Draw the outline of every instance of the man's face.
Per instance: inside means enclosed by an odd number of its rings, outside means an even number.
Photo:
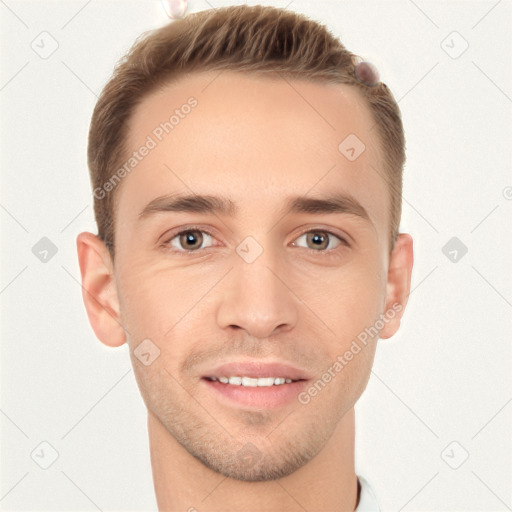
[[[336,431],[340,418],[352,408],[367,384],[375,350],[376,336],[306,404],[298,400],[350,347],[353,340],[385,312],[387,267],[389,260],[389,188],[378,174],[384,172],[373,119],[354,87],[256,77],[228,71],[191,75],[147,97],[137,108],[131,120],[128,142],[130,153],[146,143],[149,134],[158,143],[122,182],[117,196],[115,273],[122,325],[126,328],[136,379],[148,409],[189,452],[215,471],[238,479],[261,480],[289,475],[317,454]],[[165,195],[219,196],[232,202],[232,211],[161,211],[165,200],[141,213],[150,202]],[[301,197],[309,200],[342,198],[342,207],[331,212],[324,210],[287,211],[293,199]],[[159,143],[153,131],[193,95],[197,103]],[[283,377],[293,382],[253,387],[220,382],[220,377],[252,377]],[[337,147],[352,133],[367,146],[357,159],[350,161]],[[145,338],[158,347],[160,355],[147,367],[132,353]],[[243,462],[246,450],[256,452],[254,464]]]

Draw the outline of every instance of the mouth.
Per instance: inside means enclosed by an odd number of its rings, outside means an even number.
[[[277,386],[294,382],[296,382],[303,379],[295,380],[283,377],[265,377],[233,376],[228,377],[224,376],[218,377],[205,377],[205,379],[212,381],[219,381],[220,383],[239,386],[250,387],[262,387]]]
[[[306,372],[288,364],[253,362],[230,363],[219,366],[205,375],[201,379],[217,399],[230,406],[238,406],[262,408],[274,408],[282,406],[293,401],[305,386],[310,377]]]

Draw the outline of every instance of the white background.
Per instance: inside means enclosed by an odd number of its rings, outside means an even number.
[[[512,174],[511,169],[512,102],[511,1],[287,1],[258,2],[293,9],[325,23],[350,50],[375,64],[396,98],[402,111],[407,141],[402,230],[412,234],[416,243],[413,288],[402,328],[394,338],[380,341],[370,385],[357,405],[356,470],[372,483],[383,511],[413,511],[512,510],[511,263]],[[97,97],[117,61],[140,33],[168,22],[158,1],[0,1],[1,71],[1,182],[0,213],[2,252],[0,281],[1,319],[1,474],[0,507],[4,510],[156,510],[147,442],[145,408],[136,386],[126,346],[110,350],[94,338],[82,303],[75,239],[80,230],[96,232],[86,159],[86,144],[90,118]],[[44,440],[60,454],[54,464],[44,471],[30,456]],[[30,47],[43,30],[49,32],[60,46],[45,60]],[[58,252],[45,264],[35,257],[31,248],[44,236],[56,245]],[[454,263],[441,250],[455,236],[469,251]],[[236,2],[189,1],[189,12]],[[450,468],[461,460],[467,451],[469,458],[457,469]],[[455,59],[465,39],[470,47]]]

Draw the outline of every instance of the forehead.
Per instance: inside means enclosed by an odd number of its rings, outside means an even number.
[[[284,78],[274,74],[266,76],[229,71],[196,73],[167,84],[141,101],[132,114],[127,142],[130,154],[144,146],[151,147],[124,179],[119,194],[119,215],[125,219],[139,212],[147,203],[161,195],[177,192],[230,196],[233,201],[249,211],[253,208],[266,211],[275,210],[276,202],[287,196],[323,194],[334,190],[357,197],[377,224],[387,225],[387,188],[381,177],[383,173],[379,142],[371,113],[356,89],[350,86]]]

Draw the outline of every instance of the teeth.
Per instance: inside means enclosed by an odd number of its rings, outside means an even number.
[[[241,380],[241,384],[244,386],[257,387],[258,385],[258,378],[254,378],[244,377]],[[230,384],[231,382],[231,377],[230,379]]]
[[[293,379],[278,377],[277,378],[271,377],[260,378],[242,377],[236,376],[226,377],[222,376],[217,378],[215,377],[211,377],[210,380],[214,381],[218,381],[225,384],[238,385],[249,387],[268,387],[274,385],[281,385],[287,383],[291,383]]]

